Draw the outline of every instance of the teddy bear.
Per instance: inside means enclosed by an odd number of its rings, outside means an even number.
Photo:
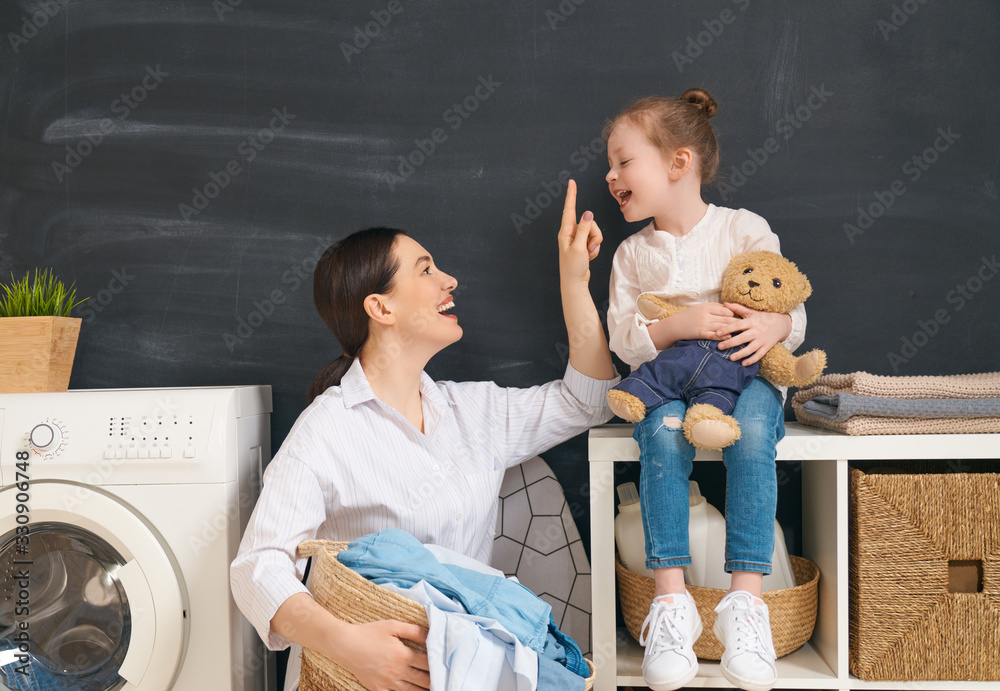
[[[641,421],[649,411],[670,400],[683,399],[688,406],[682,426],[685,437],[696,447],[707,449],[721,449],[734,443],[740,436],[739,423],[730,415],[740,393],[758,373],[775,385],[803,387],[811,383],[821,375],[826,365],[826,354],[820,349],[795,357],[780,343],[773,346],[762,359],[750,366],[728,359],[740,346],[724,351],[718,349],[719,340],[682,340],[663,350],[652,360],[641,365],[638,369],[608,392],[609,405],[616,415],[631,422]],[[759,311],[787,313],[811,295],[811,285],[795,264],[778,254],[770,251],[752,251],[733,256],[722,276],[721,302],[737,303]],[[643,293],[637,300],[637,308],[647,319],[658,320],[675,314],[683,310],[653,293]]]

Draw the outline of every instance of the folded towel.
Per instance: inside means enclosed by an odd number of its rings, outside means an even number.
[[[960,418],[917,418],[881,417],[866,415],[856,415],[843,421],[834,420],[811,414],[801,406],[797,407],[793,404],[797,420],[801,423],[849,435],[941,434],[1000,433],[1000,417]]]
[[[932,376],[889,376],[875,375],[864,372],[856,372],[848,374],[828,374],[820,376],[812,385],[800,389],[793,398],[801,403],[818,395],[830,395],[844,393],[866,396],[913,399],[932,398],[987,398],[1000,397],[1000,372],[958,375]]]
[[[857,415],[904,418],[957,418],[1000,417],[1000,398],[974,398],[970,399],[938,398],[907,399],[856,395],[847,393],[819,395],[803,402],[801,409],[812,415],[835,421],[841,422]]]

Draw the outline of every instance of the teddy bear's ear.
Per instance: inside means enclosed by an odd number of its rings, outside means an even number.
[[[804,302],[807,298],[811,296],[812,290],[811,285],[807,277],[799,271],[800,289],[800,301]]]

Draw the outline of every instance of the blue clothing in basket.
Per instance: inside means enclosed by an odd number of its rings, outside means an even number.
[[[584,678],[590,674],[587,663],[575,642],[557,628],[551,614],[551,607],[517,582],[450,564],[441,564],[433,554],[411,535],[397,528],[380,531],[351,542],[348,548],[337,555],[340,562],[374,583],[382,585],[391,583],[400,588],[409,588],[423,580],[447,596],[460,602],[468,613],[496,621],[526,646],[547,659],[559,662],[579,680],[578,689],[584,689]]]

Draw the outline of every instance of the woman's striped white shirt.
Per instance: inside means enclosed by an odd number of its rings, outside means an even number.
[[[593,380],[568,366],[563,379],[527,389],[503,388],[492,382],[435,382],[424,372],[420,382],[425,430],[422,434],[405,417],[376,398],[357,359],[337,386],[325,390],[299,417],[265,472],[263,487],[230,571],[234,600],[271,650],[286,648],[290,642],[270,631],[270,621],[279,606],[291,595],[308,590],[301,581],[306,561],[295,557],[296,546],[305,539],[350,540],[385,528],[401,528],[425,543],[438,544],[489,564],[492,550],[499,488],[506,469],[611,418],[605,394],[618,380]],[[581,459],[580,476],[586,478],[587,470]]]

